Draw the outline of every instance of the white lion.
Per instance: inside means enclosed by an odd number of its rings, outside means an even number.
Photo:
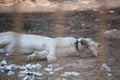
[[[98,43],[93,41],[92,39],[88,38],[79,38],[77,39],[73,37],[63,37],[53,38],[42,36],[30,34],[24,34],[13,32],[2,32],[4,33],[0,33],[0,48],[5,50],[5,53],[10,54],[14,53],[17,47],[19,49],[20,53],[33,53],[28,56],[28,59],[40,58],[41,59],[47,58],[49,62],[50,61],[53,61],[57,59],[57,57],[72,56],[79,56],[79,55],[83,57],[90,56],[97,56],[98,50],[97,52],[98,44]]]

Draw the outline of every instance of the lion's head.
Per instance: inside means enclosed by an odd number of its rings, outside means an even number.
[[[77,39],[78,43],[78,52],[80,52],[80,54],[82,57],[95,56],[97,57],[98,53],[98,48],[100,45],[100,44],[96,42],[89,38],[79,38]]]

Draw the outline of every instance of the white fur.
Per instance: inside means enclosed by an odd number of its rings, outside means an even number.
[[[30,53],[34,52],[33,54],[28,56],[28,59],[32,59],[37,57],[42,58],[40,59],[46,58],[50,61],[53,61],[57,59],[57,57],[68,56],[73,56],[80,55],[85,56],[90,54],[91,53],[93,55],[97,56],[97,45],[96,45],[97,43],[92,40],[88,38],[81,38],[77,39],[73,37],[63,37],[53,38],[41,36],[29,34],[23,34],[12,32],[3,32],[5,33],[0,33],[0,46],[1,48],[5,48],[6,53],[9,54],[13,53],[15,50],[17,46],[19,50],[22,53]],[[82,45],[79,41],[78,46],[78,51],[76,48],[75,44],[76,40],[80,41],[81,39],[86,40],[88,45],[90,46],[86,47],[84,46],[86,45]]]

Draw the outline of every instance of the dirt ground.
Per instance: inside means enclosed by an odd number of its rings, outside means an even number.
[[[104,34],[107,46],[105,61],[104,63],[105,63],[110,67],[111,71],[112,72],[110,72],[113,76],[112,80],[119,80],[120,78],[120,36],[119,38],[120,34],[120,10],[118,9],[114,9],[116,10],[111,10],[106,12],[106,13],[101,12],[89,11],[84,11],[66,12],[64,14],[64,18],[63,22],[64,30],[64,36],[72,36],[77,38],[80,37],[88,37],[93,39],[94,40],[99,42],[99,33],[98,33],[100,30],[100,21],[102,21],[100,17],[102,17],[99,15],[104,15],[105,13],[105,21],[106,31],[110,31],[111,30],[116,29],[116,31],[110,32]],[[72,78],[70,77],[66,80],[93,80],[98,72],[98,71],[96,68],[96,64],[98,59],[93,57],[94,58],[85,58],[73,57],[69,57],[71,58],[64,59],[61,61],[59,61],[55,62],[61,64],[59,65],[63,65],[67,66],[64,71],[78,71],[82,75],[76,78],[72,77]],[[23,21],[25,21],[29,22],[33,24],[41,25],[44,27],[36,31],[28,31],[25,33],[31,33],[39,35],[54,37],[56,33],[55,32],[55,15],[52,13],[35,13],[29,14],[25,13],[27,14],[23,14]],[[12,14],[0,14],[0,29],[1,29],[5,28],[2,26],[7,26],[4,31],[11,30],[11,28],[13,25],[12,19],[13,20]],[[46,75],[45,74],[45,78],[42,79],[47,80],[54,80],[54,77],[53,77]],[[14,63],[14,54],[13,56],[8,58],[9,63]],[[25,59],[26,56],[22,57],[21,58],[22,62],[19,63],[22,64],[28,63]],[[38,61],[45,67],[46,67],[47,62],[43,60],[44,61]],[[1,61],[4,57],[5,59],[4,55],[0,55],[0,59]],[[12,80],[12,78],[8,78],[10,79],[3,79],[6,80]],[[31,63],[39,62],[37,61],[35,61]],[[56,72],[57,78],[58,76]],[[0,79],[3,80],[2,77]],[[63,79],[59,79],[57,80],[61,80]],[[1,31],[3,31],[2,29]],[[100,52],[99,54],[101,54]],[[61,73],[60,71],[59,73]],[[69,64],[71,65],[68,65]],[[81,65],[82,64],[84,65]],[[88,65],[89,64],[91,65]],[[93,64],[95,65],[92,65]]]

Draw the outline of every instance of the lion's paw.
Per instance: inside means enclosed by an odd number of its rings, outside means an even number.
[[[28,60],[33,60],[34,59],[36,55],[34,54],[32,54],[28,56],[27,59]]]
[[[48,61],[51,62],[56,61],[58,59],[56,57],[52,55],[48,55],[47,58]]]

